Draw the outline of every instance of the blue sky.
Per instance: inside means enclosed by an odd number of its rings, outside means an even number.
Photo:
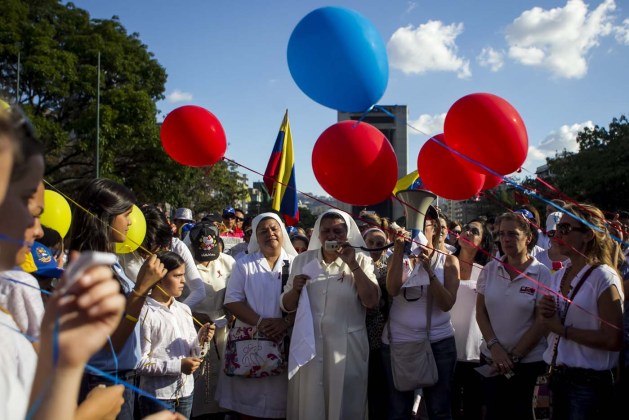
[[[628,113],[629,79],[629,2],[624,0],[514,1],[423,0],[354,1],[282,0],[256,1],[166,0],[76,0],[74,4],[90,13],[92,18],[110,18],[116,14],[129,33],[136,32],[168,73],[166,99],[158,104],[162,119],[170,111],[182,105],[192,104],[204,107],[216,115],[225,129],[228,141],[227,157],[263,173],[285,110],[289,110],[295,150],[297,187],[301,191],[324,195],[312,172],[311,155],[314,142],[325,129],[336,122],[336,111],[315,103],[298,88],[289,72],[286,55],[288,40],[296,24],[313,9],[332,5],[354,9],[372,22],[379,31],[387,47],[390,70],[388,87],[379,104],[407,104],[409,112],[409,123],[428,134],[442,133],[445,113],[456,100],[470,93],[487,92],[503,97],[518,110],[527,126],[530,147],[523,174],[531,173],[557,150],[576,150],[575,135],[582,127],[595,124],[605,127],[615,117]],[[409,172],[415,169],[417,154],[428,137],[409,130]],[[251,182],[261,179],[255,173],[242,169]]]

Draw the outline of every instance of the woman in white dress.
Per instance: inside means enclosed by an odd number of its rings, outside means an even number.
[[[283,317],[280,307],[280,298],[282,282],[282,269],[287,260],[289,265],[297,254],[292,246],[285,228],[280,218],[275,213],[262,213],[252,220],[252,236],[248,246],[248,254],[236,261],[227,288],[225,298],[225,306],[236,318],[235,327],[244,326],[256,326],[266,336],[280,341],[286,335],[289,327],[288,321]],[[242,418],[286,418],[287,374],[283,374],[261,378],[249,378],[234,376],[227,376],[221,371],[216,395],[216,399],[221,407],[240,413]]]
[[[303,362],[289,382],[287,418],[304,420],[313,419],[365,419],[367,414],[367,384],[369,348],[365,321],[366,309],[376,307],[379,302],[379,288],[374,272],[372,258],[354,248],[366,246],[356,224],[348,214],[338,210],[328,210],[317,219],[309,245],[309,249],[296,258],[282,298],[283,309],[290,312],[298,309],[291,344],[291,361],[296,351],[311,345],[312,353]],[[296,337],[303,337],[307,328],[312,332],[311,338],[298,343]],[[302,314],[310,318],[309,324],[299,322]],[[309,305],[301,305],[308,297]]]

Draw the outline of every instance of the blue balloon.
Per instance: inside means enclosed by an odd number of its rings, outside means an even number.
[[[312,11],[299,22],[293,31],[289,40],[287,52],[288,65],[292,76],[299,88],[313,100],[327,107],[344,112],[362,112],[378,102],[386,90],[388,79],[388,61],[385,44],[374,25],[359,13],[351,9],[336,7],[324,7]]]

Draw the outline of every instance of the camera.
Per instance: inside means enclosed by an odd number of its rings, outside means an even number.
[[[324,249],[327,251],[336,251],[339,247],[339,245],[337,241],[325,241],[324,245]]]

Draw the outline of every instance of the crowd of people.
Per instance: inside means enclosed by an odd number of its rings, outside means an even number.
[[[290,227],[274,211],[249,216],[242,208],[226,207],[220,215],[181,207],[171,215],[151,203],[138,203],[132,190],[109,179],[88,180],[77,200],[67,238],[40,224],[39,218],[44,211],[44,153],[27,119],[16,108],[0,111],[0,329],[0,418],[97,419],[178,418],[215,419],[279,418],[298,419],[534,419],[533,398],[537,377],[552,369],[552,419],[622,418],[627,417],[629,324],[624,306],[629,270],[627,243],[629,213],[621,212],[610,220],[594,205],[549,201],[544,224],[537,208],[528,206],[463,222],[447,219],[437,207],[429,206],[419,226],[403,226],[368,210],[354,216],[334,208],[319,215],[314,226]],[[429,340],[439,377],[430,387],[397,390],[393,367],[393,345]],[[143,243],[133,252],[115,256],[115,245],[126,240],[133,204],[139,205],[147,224]],[[419,229],[422,235],[411,237],[411,229]]]

